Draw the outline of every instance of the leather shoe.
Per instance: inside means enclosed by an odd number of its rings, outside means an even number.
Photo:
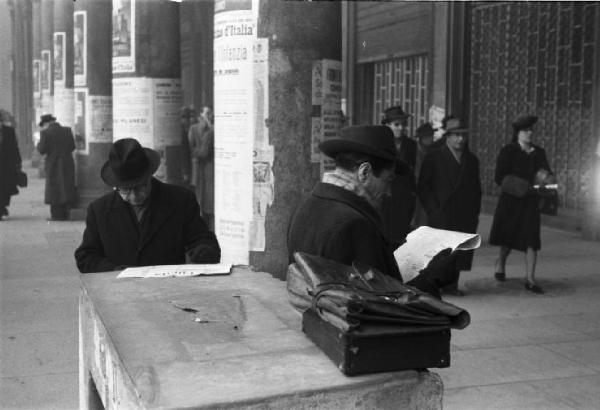
[[[542,288],[539,285],[530,283],[531,282],[526,282],[525,285],[525,289],[533,293],[538,294],[544,294],[544,292]]]
[[[503,272],[496,272],[494,275],[495,279],[500,282],[505,282],[506,280],[506,274]]]

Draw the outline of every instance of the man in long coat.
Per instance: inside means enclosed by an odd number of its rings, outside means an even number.
[[[45,203],[50,205],[50,220],[69,220],[69,207],[76,199],[75,176],[75,169],[72,154],[75,148],[75,142],[71,128],[62,126],[57,122],[55,117],[50,114],[46,114],[41,117],[39,125],[42,129],[37,147],[40,154],[47,155],[45,162]]]
[[[427,225],[436,228],[471,233],[475,233],[478,225],[482,194],[480,178],[479,161],[477,157],[466,148],[468,130],[463,127],[458,119],[452,118],[447,121],[445,133],[445,143],[429,153],[424,157],[420,172],[418,184],[419,198],[427,214]],[[471,270],[473,251],[461,251],[458,255],[452,270],[452,275],[455,279],[443,289],[445,293],[452,294],[459,296],[464,293],[458,289],[458,283],[460,270]]]

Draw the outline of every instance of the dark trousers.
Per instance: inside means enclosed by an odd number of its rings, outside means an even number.
[[[69,218],[69,209],[67,204],[58,204],[56,205],[50,205],[50,210],[51,218],[54,220],[68,220]]]

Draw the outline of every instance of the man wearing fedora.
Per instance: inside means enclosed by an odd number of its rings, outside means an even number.
[[[126,138],[114,142],[106,162],[101,169],[101,179],[114,190],[92,202],[88,208],[85,228],[81,245],[75,250],[75,257],[78,268],[83,273],[118,270],[130,266],[142,266],[193,263],[218,263],[220,259],[220,248],[215,234],[210,231],[200,215],[200,208],[193,192],[182,187],[164,183],[152,177],[161,162],[159,153],[151,149],[142,147],[136,139]]]
[[[39,126],[41,127],[40,140],[36,148],[41,155],[46,155],[45,166],[45,203],[50,205],[50,216],[48,220],[55,221],[69,220],[69,207],[76,199],[75,176],[75,168],[72,153],[75,148],[75,142],[71,128],[60,125],[52,114],[41,115]]]
[[[292,217],[288,231],[288,255],[290,264],[294,261],[293,254],[298,251],[321,256],[348,265],[355,261],[366,264],[401,280],[401,274],[393,254],[394,249],[385,234],[379,209],[385,195],[389,195],[391,183],[396,177],[396,159],[397,153],[391,128],[384,126],[351,126],[341,130],[340,137],[326,140],[320,144],[320,150],[335,161],[335,170],[324,174],[322,182],[317,183],[310,194],[299,206]],[[424,291],[437,295],[439,287],[447,283],[444,261],[439,260],[431,264],[408,283]]]
[[[419,198],[427,215],[427,225],[436,228],[471,233],[475,233],[478,225],[482,194],[480,178],[479,159],[467,148],[468,131],[462,124],[458,118],[452,116],[445,119],[444,143],[426,154],[423,160],[419,175],[418,186]],[[471,270],[473,251],[459,252],[450,273],[454,280],[442,290],[446,293],[458,296],[464,295],[458,288],[459,275],[461,270]]]
[[[384,199],[381,208],[384,230],[394,248],[400,246],[404,241],[411,228],[411,224],[416,204],[416,185],[414,173],[415,167],[417,148],[416,142],[407,136],[407,128],[409,115],[399,106],[394,106],[385,110],[382,124],[390,128],[393,132],[398,166],[402,168],[398,173],[391,186],[391,194]]]

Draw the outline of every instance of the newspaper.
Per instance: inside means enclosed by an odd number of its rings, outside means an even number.
[[[417,276],[422,269],[426,267],[430,260],[441,251],[448,248],[452,249],[453,252],[457,250],[469,250],[478,248],[481,243],[480,235],[439,229],[432,228],[427,226],[423,226],[408,234],[407,241],[394,252],[394,256],[398,264],[403,280],[406,282]]]
[[[232,266],[231,264],[184,264],[180,265],[163,265],[136,267],[127,268],[120,273],[116,278],[152,278],[175,277],[186,277],[212,275],[223,275],[230,274]]]

